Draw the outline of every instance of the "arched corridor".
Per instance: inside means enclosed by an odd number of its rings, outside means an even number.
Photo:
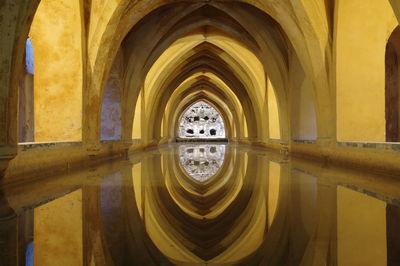
[[[4,0],[0,5],[0,197],[0,222],[4,221],[5,230],[0,232],[0,254],[9,265],[23,265],[22,260],[29,255],[36,265],[56,265],[58,243],[71,240],[71,251],[57,265],[364,265],[399,265],[400,239],[395,224],[400,221],[396,198],[400,190],[396,178],[400,178],[400,27],[400,0],[139,0]],[[360,244],[371,225],[379,228],[369,244]],[[47,229],[73,231],[69,240],[61,233],[52,240]],[[360,225],[356,224],[368,213],[377,216]],[[21,195],[31,193],[31,188],[39,194],[24,199]],[[361,245],[351,255],[348,250],[353,245]],[[53,215],[56,209],[67,209],[71,211]],[[365,203],[371,204],[371,210],[363,210]],[[41,182],[49,191],[39,188]],[[356,171],[368,172],[364,177]]]

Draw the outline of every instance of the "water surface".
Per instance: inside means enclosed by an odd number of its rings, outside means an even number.
[[[248,146],[203,143],[199,144],[191,143],[158,148],[135,154],[127,159],[106,164],[61,176],[47,178],[33,183],[3,188],[0,195],[0,265],[47,265],[284,265],[400,265],[400,185],[398,179],[347,169],[336,168],[315,162],[285,157],[279,154]]]

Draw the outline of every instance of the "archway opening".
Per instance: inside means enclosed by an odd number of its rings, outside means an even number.
[[[220,113],[212,106],[204,101],[198,101],[187,108],[184,112],[181,118],[179,123],[178,134],[178,139],[186,140],[190,139],[195,140],[225,140],[226,138],[225,124],[223,119]]]
[[[400,97],[399,66],[400,44],[400,28],[398,25],[391,35],[387,43],[386,49],[385,60],[385,107],[386,129],[386,141],[391,142],[396,142],[400,141]]]

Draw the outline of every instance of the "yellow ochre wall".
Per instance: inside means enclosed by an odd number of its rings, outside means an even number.
[[[385,50],[387,41],[391,33],[398,24],[388,0],[361,0],[343,1],[338,1],[336,38],[336,70],[337,92],[337,137],[339,141],[385,141]]]
[[[33,44],[35,64],[34,87],[35,141],[39,142],[50,141],[73,140],[81,140],[82,122],[82,42],[80,4],[79,0],[42,0],[39,6],[31,27],[30,36]]]

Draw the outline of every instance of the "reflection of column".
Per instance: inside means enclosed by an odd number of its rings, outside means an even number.
[[[154,159],[154,158],[149,161],[147,159],[144,164],[146,165],[145,170],[143,172],[141,164],[136,164],[134,169],[126,169],[122,170],[123,184],[123,193],[121,203],[122,204],[121,208],[126,225],[125,240],[126,246],[124,258],[125,265],[132,265],[133,261],[137,265],[171,265],[167,258],[160,252],[149,237],[144,224],[144,209],[143,211],[143,220],[138,207],[144,205],[144,191],[141,191],[139,196],[135,194],[145,187],[147,182],[157,174],[155,165],[160,165],[159,159]],[[139,188],[135,188],[136,184],[140,186]],[[138,178],[142,181],[137,182]],[[141,202],[137,202],[138,199]]]
[[[302,259],[301,265],[337,265],[336,238],[336,217],[337,219],[336,206],[337,202],[336,195],[336,186],[332,184],[319,183],[317,187],[316,212],[315,216],[316,220],[313,231]]]
[[[387,258],[386,243],[386,203],[380,200],[352,190],[339,186],[337,192],[337,228],[338,266],[347,265],[351,266],[356,265],[386,265]]]
[[[290,241],[289,250],[290,254],[289,265],[299,265],[303,257],[310,239],[314,233],[317,220],[317,196],[318,190],[316,177],[297,170],[293,168],[291,175],[291,180],[293,180],[290,184],[290,231],[289,236]]]
[[[257,252],[251,259],[251,261],[257,261],[256,265],[285,265],[287,261],[287,250],[289,242],[289,238],[290,226],[289,222],[290,188],[291,173],[289,164],[286,162],[284,163],[280,163],[280,182],[277,205],[273,221],[268,231],[268,233],[264,242]]]
[[[28,246],[31,242],[33,247],[34,234],[33,229],[34,231],[33,225],[34,227],[34,210],[30,209],[28,210],[27,210],[23,213],[18,215],[18,254],[19,262],[25,262],[26,266],[33,265],[33,253],[32,251],[31,264],[28,264],[26,260],[26,255],[28,247]]]
[[[83,246],[83,265],[112,265],[111,263],[107,263],[107,259],[111,259],[108,253],[106,254],[107,249],[104,249],[103,240],[104,236],[103,235],[101,219],[100,198],[100,188],[98,183],[85,186],[82,189],[82,208],[83,230],[83,237],[84,241]],[[91,178],[91,182],[97,182],[97,176]]]
[[[47,265],[51,266],[55,265],[62,266],[68,266],[72,265],[76,266],[83,265],[83,259],[82,248],[83,244],[82,233],[82,190],[78,190],[60,198],[38,207],[34,211],[34,261],[35,265],[45,266]]]
[[[280,164],[271,161],[269,164],[269,172],[268,187],[269,185],[268,194],[268,227],[270,227],[273,221],[275,214],[278,202],[279,196],[279,192],[281,180],[280,175]]]
[[[387,251],[388,266],[395,266],[400,265],[400,207],[392,205],[388,205],[386,209],[386,219]]]
[[[13,210],[9,205],[2,192],[0,192],[0,265],[17,265],[17,216]]]

